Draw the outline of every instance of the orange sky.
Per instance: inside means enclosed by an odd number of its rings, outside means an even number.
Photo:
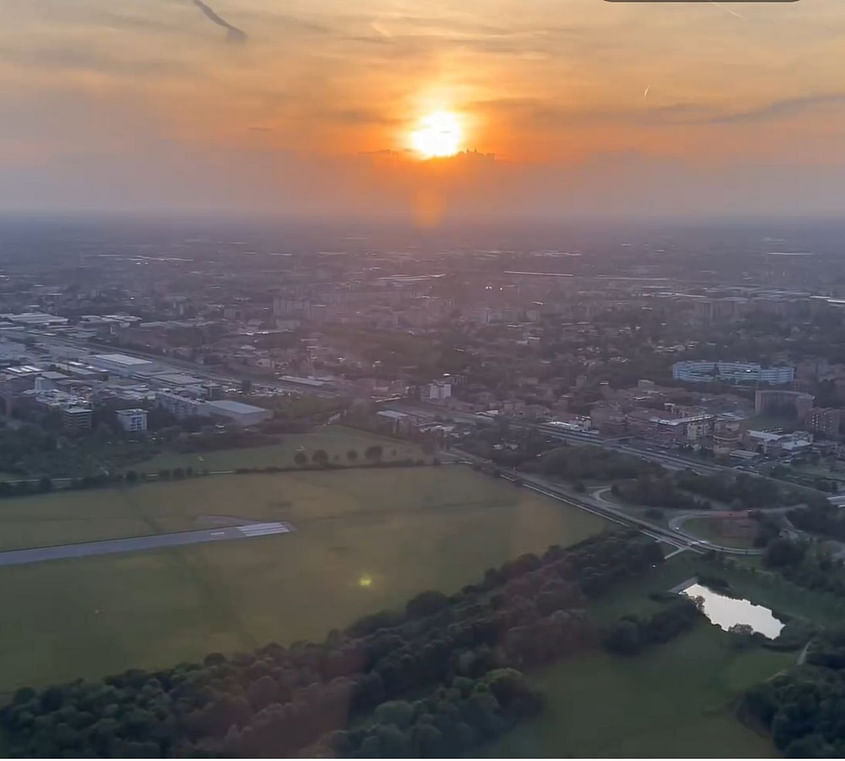
[[[361,164],[361,153],[407,150],[414,122],[430,111],[444,109],[459,114],[466,130],[466,148],[497,154],[497,171],[475,163],[450,170],[450,192],[489,199],[490,176],[518,178],[524,202],[573,192],[573,183],[616,189],[660,176],[670,212],[682,188],[690,199],[716,203],[721,192],[740,186],[751,205],[778,207],[787,200],[771,190],[772,181],[794,176],[806,184],[819,175],[818,209],[845,177],[845,8],[842,0],[801,0],[795,3],[613,3],[591,0],[207,0],[214,19],[192,0],[3,0],[0,34],[0,208],[89,205],[155,206],[158,199],[177,206],[277,207],[319,210],[321,197],[332,211],[355,210],[354,198],[373,205],[394,187],[429,181],[433,169],[380,158]],[[483,175],[486,188],[473,184]]]

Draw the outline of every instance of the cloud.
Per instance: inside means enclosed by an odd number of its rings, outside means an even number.
[[[819,107],[831,105],[845,105],[845,93],[839,92],[786,98],[763,105],[753,109],[715,116],[707,120],[708,123],[717,124],[763,121],[785,116],[790,116]]]
[[[200,9],[204,15],[214,23],[222,27],[227,30],[227,40],[234,43],[242,43],[246,41],[247,37],[245,32],[231,24],[214,11],[211,7],[201,0],[193,0],[194,5]]]

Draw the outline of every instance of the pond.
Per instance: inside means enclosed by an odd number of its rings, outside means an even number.
[[[693,599],[698,598],[703,600],[702,611],[710,622],[727,631],[733,626],[739,624],[749,625],[752,629],[770,639],[777,639],[785,624],[775,617],[770,609],[754,604],[747,600],[728,597],[698,583],[693,583],[680,592]]]

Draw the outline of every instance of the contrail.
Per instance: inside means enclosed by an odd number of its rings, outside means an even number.
[[[247,36],[245,32],[231,24],[219,15],[209,6],[202,0],[193,0],[194,5],[199,8],[208,19],[227,30],[227,38],[230,42],[239,43],[246,42]]]

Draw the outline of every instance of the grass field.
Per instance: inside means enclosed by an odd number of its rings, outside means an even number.
[[[744,549],[754,548],[754,532],[744,535],[739,532],[732,532],[727,530],[726,519],[718,518],[700,517],[702,518],[691,518],[683,523],[683,530],[697,537],[725,547],[732,547]]]
[[[364,452],[370,445],[379,444],[383,447],[385,461],[419,458],[423,456],[419,446],[410,442],[395,440],[350,428],[339,426],[330,426],[313,433],[295,434],[283,434],[281,443],[265,447],[239,448],[197,453],[164,452],[133,467],[140,472],[157,473],[161,468],[192,467],[195,471],[208,470],[227,470],[244,467],[257,468],[272,466],[288,468],[295,468],[294,456],[302,449],[309,457],[317,449],[325,449],[331,461],[344,465],[348,464],[347,452],[354,449],[358,455],[358,462],[364,462]]]
[[[819,591],[806,589],[790,582],[778,574],[765,569],[759,562],[754,566],[749,563],[750,559],[743,559],[743,563],[737,567],[712,566],[712,572],[726,579],[730,584],[734,592],[756,603],[787,615],[806,619],[823,626],[840,625],[845,618],[845,600],[836,596]]]
[[[599,651],[558,663],[531,678],[548,699],[546,710],[535,720],[522,724],[486,751],[492,757],[756,757],[776,755],[770,741],[744,726],[733,716],[732,702],[749,686],[768,677],[795,661],[795,653],[778,653],[763,649],[739,652],[731,648],[729,636],[703,621],[683,636],[631,658],[617,657]]]
[[[485,751],[489,757],[756,757],[777,755],[770,741],[742,725],[732,713],[736,700],[746,688],[795,663],[796,652],[778,652],[761,648],[740,651],[733,648],[729,636],[713,625],[701,622],[690,632],[665,645],[654,647],[634,657],[613,656],[599,649],[530,674],[533,683],[547,696],[547,708],[539,718],[521,725]],[[628,612],[647,616],[662,606],[648,597],[648,593],[666,591],[702,570],[728,578],[735,592],[758,604],[823,624],[843,619],[842,605],[835,598],[795,588],[780,579],[709,564],[685,552],[640,577],[623,584],[589,610],[598,626],[609,624]]]
[[[320,637],[366,613],[400,605],[422,589],[454,591],[480,577],[485,569],[530,550],[542,550],[551,543],[571,544],[605,527],[598,518],[456,465],[440,467],[295,472],[275,475],[221,476],[143,485],[124,489],[52,495],[0,502],[0,538],[5,548],[195,528],[203,514],[290,521],[297,527],[294,534],[125,555],[103,556],[0,569],[0,692],[26,684],[39,685],[83,676],[91,678],[133,667],[151,668],[199,658],[211,651],[236,651],[274,640],[282,643]]]

